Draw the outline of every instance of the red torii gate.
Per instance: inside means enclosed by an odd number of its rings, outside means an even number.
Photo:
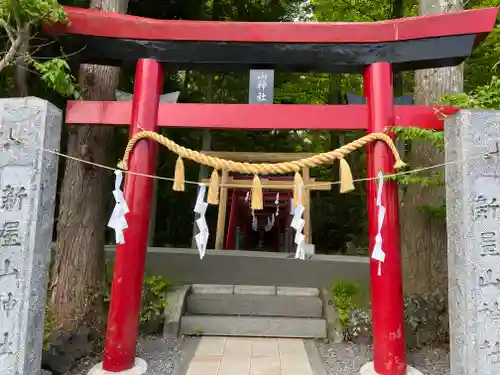
[[[134,63],[136,67],[134,95],[131,102],[99,102],[69,101],[65,121],[70,124],[131,125],[130,135],[142,130],[156,131],[158,126],[239,129],[294,129],[365,130],[369,133],[383,131],[392,126],[415,126],[439,130],[443,128],[442,118],[435,113],[449,114],[458,110],[449,107],[393,106],[392,70],[409,70],[457,65],[470,55],[473,48],[493,29],[498,9],[492,8],[371,23],[253,23],[156,20],[84,9],[66,7],[71,24],[50,26],[46,29],[70,49],[81,50],[75,57],[81,62],[118,65]],[[202,67],[232,69],[269,67],[283,70],[363,73],[367,105],[288,105],[158,104],[163,82],[163,66]],[[153,179],[127,174],[125,182],[125,196],[131,211],[127,218],[130,227],[125,231],[126,244],[117,246],[103,370],[117,373],[134,368],[141,296],[153,186]],[[383,375],[404,375],[407,370],[405,348],[397,186],[392,181],[384,185],[382,201],[387,211],[382,233],[387,257],[382,275],[377,277],[377,261],[370,264],[373,315],[374,365],[368,372]],[[133,150],[129,166],[131,172],[154,174],[157,147],[155,143],[142,141]],[[368,178],[374,178],[379,171],[393,173],[392,154],[381,141],[367,147]],[[367,187],[370,249],[372,250],[377,232],[376,185],[370,180]]]

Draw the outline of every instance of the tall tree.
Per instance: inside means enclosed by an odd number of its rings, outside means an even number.
[[[69,331],[81,326],[86,326],[96,333],[100,333],[104,327],[105,317],[103,293],[105,289],[104,229],[106,225],[106,203],[108,198],[110,175],[109,171],[67,159],[60,196],[60,214],[58,219],[56,252],[52,278],[52,305],[55,321],[54,328]],[[113,137],[113,128],[104,126],[81,126],[69,128],[67,153],[74,157],[102,164],[108,164],[107,149]],[[96,65],[81,65],[78,78],[82,97],[86,100],[115,100],[115,93],[119,80],[119,68]],[[90,8],[113,12],[126,13],[129,0],[91,0]]]
[[[429,211],[422,208],[431,206],[435,207],[444,205],[445,199],[445,190],[443,185],[428,187],[416,184],[410,184],[406,189],[403,195],[401,211],[402,254],[404,289],[406,293],[428,293],[434,291],[438,291],[447,296],[447,261],[446,224],[442,217],[429,216]],[[463,92],[463,65],[460,66],[416,71],[415,76],[415,105],[434,105],[438,103],[442,95]],[[408,153],[405,157],[414,167],[425,165],[438,164],[444,162],[444,154],[427,142],[411,141],[408,148]],[[420,15],[458,11],[462,9],[462,0],[420,0]]]

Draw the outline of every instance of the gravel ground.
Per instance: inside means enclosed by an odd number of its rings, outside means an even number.
[[[138,356],[148,362],[148,370],[146,375],[179,375],[179,369],[182,359],[182,339],[170,338],[166,339],[162,337],[152,336],[144,336],[139,339],[138,348]],[[81,361],[75,369],[65,375],[86,375],[91,368],[101,360],[101,358],[92,358]]]
[[[362,365],[372,360],[372,350],[371,346],[354,344],[349,342],[338,344],[327,344],[319,342],[317,344],[318,350],[324,362],[326,371],[328,375],[359,375],[359,371]],[[449,353],[447,348],[435,348],[427,347],[413,351],[408,356],[408,363],[419,370],[425,375],[450,375],[449,362]]]

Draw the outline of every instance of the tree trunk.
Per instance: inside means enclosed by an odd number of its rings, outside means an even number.
[[[107,221],[106,203],[110,192],[111,172],[106,170],[68,159],[66,163],[60,196],[60,213],[58,218],[56,252],[52,275],[52,305],[55,322],[53,330],[72,331],[82,326],[90,328],[95,335],[102,333],[105,325],[104,294],[105,290],[105,260],[104,256],[105,228]],[[107,155],[107,148],[113,137],[113,126],[73,126],[69,131],[67,153],[74,157],[101,164],[110,164]],[[78,78],[84,100],[116,100],[115,93],[119,80],[119,68],[93,65],[81,65]],[[128,5],[128,0],[91,0],[90,8],[107,11],[125,13]]]
[[[438,291],[445,297],[447,296],[447,245],[446,222],[440,218],[433,218],[427,213],[419,211],[418,207],[423,205],[436,206],[444,205],[445,199],[445,190],[444,186],[423,187],[415,183],[406,188],[402,198],[401,217],[401,231],[404,292],[408,294],[414,293],[423,294]],[[443,94],[458,93],[463,92],[463,65],[457,67],[443,68],[417,71],[415,77],[415,105],[436,105]],[[442,163],[445,155],[426,142],[412,141],[409,146],[409,150],[405,158],[413,168]],[[462,9],[461,0],[421,0],[420,13],[425,14],[456,11]]]
[[[30,47],[30,27],[25,28],[20,30],[18,35],[21,40],[21,44],[18,51],[14,69],[14,74],[16,89],[16,95],[20,97],[24,97],[28,96],[29,92],[28,87],[28,67],[26,62]]]

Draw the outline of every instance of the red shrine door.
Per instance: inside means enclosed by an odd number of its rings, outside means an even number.
[[[241,189],[231,189],[228,195],[229,199],[227,204],[229,213],[226,239],[224,248],[230,250],[270,251],[273,252],[289,252],[294,250],[288,245],[290,241],[286,238],[290,234],[288,230],[290,222],[290,205],[291,193],[280,191],[264,191],[263,198],[263,210],[253,211],[250,207],[249,191]]]

